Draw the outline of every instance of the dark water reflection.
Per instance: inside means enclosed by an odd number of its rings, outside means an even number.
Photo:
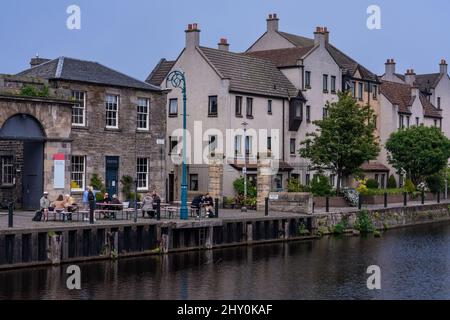
[[[349,237],[337,238],[325,238],[317,241],[234,248],[209,252],[182,253],[165,257],[151,257],[81,264],[82,276],[82,291],[69,291],[66,287],[66,267],[40,268],[7,272],[0,272],[0,299],[286,299],[450,299],[450,224],[438,224],[391,231],[385,234],[382,239],[369,238],[365,239]],[[366,268],[371,265],[380,265],[382,272],[382,291],[369,291],[366,286]]]

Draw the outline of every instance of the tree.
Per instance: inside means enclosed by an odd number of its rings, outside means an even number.
[[[388,180],[387,187],[389,189],[396,189],[397,187],[397,183],[394,176],[392,175],[391,174]]]
[[[376,158],[380,150],[374,134],[376,127],[376,123],[373,111],[369,105],[359,106],[355,99],[350,96],[348,92],[338,93],[339,101],[332,103],[328,102],[326,106],[328,115],[322,120],[314,121],[317,128],[315,132],[307,134],[307,139],[302,142],[302,147],[299,152],[301,156],[311,161],[311,169],[321,171],[328,170],[336,174],[338,180],[337,187],[337,193],[339,193],[342,178],[359,172],[361,165],[365,162]]]
[[[442,134],[439,128],[422,126],[414,126],[409,128],[400,130],[396,132],[392,133],[386,144],[386,148],[388,152],[388,159],[392,166],[400,173],[404,171],[409,179],[416,185],[425,182],[426,178],[437,173],[446,168],[450,154],[450,140]]]

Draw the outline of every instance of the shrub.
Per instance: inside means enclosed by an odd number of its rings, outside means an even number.
[[[103,194],[106,190],[104,186],[103,182],[99,176],[97,175],[99,174],[93,174],[93,175],[90,181],[90,185],[94,188],[92,189],[102,192]]]
[[[49,88],[46,86],[43,87],[42,90],[37,90],[34,86],[30,85],[26,85],[22,87],[21,90],[20,94],[23,96],[36,97],[47,97],[50,95]]]
[[[342,190],[342,194],[345,200],[352,206],[356,206],[358,205],[359,197],[359,193],[357,190],[350,188],[345,188],[343,189]]]
[[[306,227],[304,223],[301,223],[299,226],[299,235],[302,236],[309,236],[310,234],[309,230]]]
[[[379,188],[379,184],[377,180],[373,179],[369,179],[368,181],[367,179],[366,185],[368,189],[377,189]]]
[[[232,183],[237,194],[240,196],[244,195],[244,189],[245,191],[244,184],[244,178],[242,177],[237,179]],[[254,183],[253,183],[248,180],[247,183],[247,197],[255,197],[256,199],[257,193],[257,189]]]
[[[412,179],[407,179],[405,182],[404,188],[406,192],[410,193],[414,193],[416,190],[416,188],[414,184],[411,180]]]
[[[120,181],[122,185],[122,192],[126,199],[127,200],[133,200],[134,198],[134,193],[132,192],[133,188],[134,181],[132,177],[131,176],[123,175]]]
[[[397,183],[394,176],[392,175],[391,174],[388,180],[387,187],[389,189],[396,189],[397,187]]]
[[[366,194],[368,191],[369,190],[367,186],[367,179],[363,179],[361,180],[357,180],[358,184],[358,187],[356,189],[359,194]]]
[[[368,213],[369,212],[365,210],[358,212],[354,228],[360,232],[362,234],[366,234],[373,233],[375,230],[373,223]]]
[[[323,196],[321,197],[327,196],[331,196],[332,194],[332,187],[330,186],[328,177],[327,177],[323,175],[316,175],[312,180],[310,189],[314,196]]]
[[[444,191],[445,187],[445,177],[441,174],[436,174],[426,178],[426,183],[431,192],[436,194],[437,193]]]

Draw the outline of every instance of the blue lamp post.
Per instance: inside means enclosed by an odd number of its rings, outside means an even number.
[[[176,70],[170,73],[167,77],[166,82],[166,87],[168,82],[170,82],[174,88],[179,88],[182,90],[183,98],[183,139],[182,162],[182,173],[181,196],[181,201],[180,218],[183,220],[188,220],[187,194],[187,183],[186,150],[187,146],[186,139],[186,132],[187,128],[186,119],[186,100],[187,102],[186,93],[186,79],[184,73],[180,71]]]

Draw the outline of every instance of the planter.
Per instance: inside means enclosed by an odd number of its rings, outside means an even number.
[[[349,207],[349,205],[346,200],[342,197],[330,197],[329,200],[329,206],[331,207],[338,208]],[[314,203],[316,208],[325,208],[326,206],[326,197],[314,197],[313,200]]]

